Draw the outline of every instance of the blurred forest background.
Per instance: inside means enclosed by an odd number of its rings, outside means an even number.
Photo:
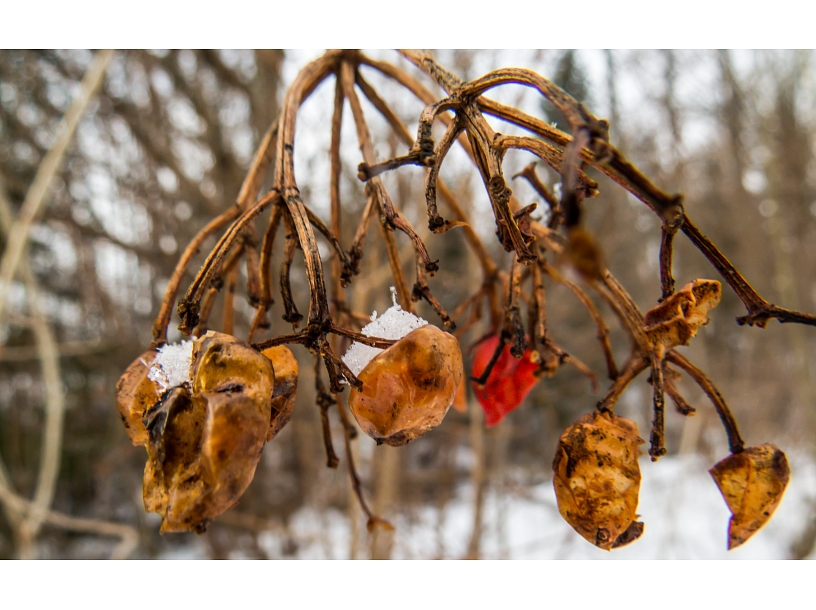
[[[236,508],[215,520],[206,534],[158,534],[159,518],[143,511],[140,488],[146,453],[130,444],[113,400],[113,386],[126,367],[145,350],[165,286],[181,251],[200,228],[234,201],[259,140],[274,119],[287,84],[316,51],[116,51],[53,179],[13,282],[1,288],[0,326],[0,558],[183,557],[355,558],[604,557],[560,521],[551,488],[551,462],[560,432],[598,401],[586,379],[568,366],[538,384],[524,405],[490,430],[471,394],[467,413],[450,412],[440,428],[403,448],[378,447],[361,434],[354,446],[365,491],[376,513],[398,525],[395,533],[368,534],[348,481],[343,453],[338,470],[327,470],[310,356],[294,346],[302,368],[294,419],[264,451],[253,482]],[[466,80],[510,64],[530,68],[553,80],[612,124],[612,142],[664,191],[685,193],[686,211],[768,301],[793,309],[816,312],[816,53],[809,51],[438,51],[439,62]],[[773,518],[774,542],[757,542],[754,553],[803,558],[813,554],[816,541],[816,479],[811,475],[816,434],[816,329],[770,322],[767,329],[738,327],[733,318],[746,312],[728,289],[711,322],[685,352],[716,382],[734,411],[749,445],[772,441],[793,456],[793,479],[808,484],[788,500],[798,508]],[[76,51],[0,51],[0,198],[3,250],[60,122],[76,96],[95,53]],[[592,174],[601,184],[599,197],[587,201],[586,221],[603,245],[609,267],[645,311],[660,297],[658,269],[659,221],[649,210],[604,177]],[[386,177],[396,203],[418,230],[441,267],[430,286],[450,312],[480,283],[480,273],[459,232],[429,236],[424,218],[423,169],[408,167]],[[684,393],[699,410],[695,418],[667,414],[669,458],[644,466],[644,486],[661,471],[666,493],[682,488],[682,474],[692,472],[713,489],[704,471],[728,453],[725,437],[713,410],[697,387],[683,383]],[[305,104],[298,124],[297,171],[305,202],[327,218],[332,87],[323,85]],[[703,543],[664,508],[647,511],[640,505],[648,526],[643,540],[611,557],[644,556],[701,556],[700,547],[724,550],[727,513],[722,506],[714,541]],[[603,377],[604,365],[592,321],[568,290],[548,285],[548,317],[554,338]],[[478,174],[456,149],[442,174],[471,212],[474,226],[504,268],[510,261],[493,236],[494,224]],[[360,273],[347,291],[354,310],[382,312],[390,303],[391,277],[380,238],[373,236]],[[355,170],[361,156],[348,115],[343,126],[343,208],[358,215],[365,201]],[[627,391],[618,408],[648,435],[652,391],[643,376]],[[678,286],[699,277],[721,279],[684,238],[678,238],[675,265]],[[566,122],[531,92],[511,87],[490,96],[566,126]],[[372,74],[371,80],[412,131],[423,107]],[[369,120],[381,158],[405,152],[373,111]],[[619,363],[627,355],[628,339],[604,307]],[[277,301],[270,311],[273,335],[292,332]],[[235,334],[245,336],[253,309],[241,297]],[[511,151],[504,172],[511,177],[534,159]],[[298,256],[293,282],[300,303],[308,290]],[[519,178],[510,185],[524,204],[539,199]],[[432,88],[432,84],[394,52],[375,52],[375,56],[400,63]],[[463,352],[479,338],[487,331],[483,324],[462,337]],[[51,511],[37,518],[19,498],[30,499]],[[662,522],[667,535],[649,544],[649,528]],[[560,178],[541,166],[539,173],[551,188]],[[335,413],[330,413],[338,447],[342,436]],[[348,245],[356,225],[344,225],[343,244]],[[211,239],[190,269],[193,273],[213,244]],[[436,314],[420,305],[419,314],[437,324]],[[409,270],[410,244],[399,241]],[[686,550],[670,550],[685,537]]]

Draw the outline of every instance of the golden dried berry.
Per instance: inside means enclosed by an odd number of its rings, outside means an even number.
[[[145,445],[149,440],[142,419],[146,411],[158,402],[163,391],[156,383],[147,376],[157,354],[156,350],[149,350],[136,359],[126,370],[117,382],[115,390],[115,398],[123,423],[134,446]]]
[[[143,493],[146,510],[159,513],[163,517],[161,532],[190,531],[202,532],[213,518],[234,506],[252,480],[270,424],[274,374],[271,361],[246,344],[228,335],[209,332],[193,344],[192,382],[172,389],[143,416],[148,436],[148,462],[145,469]]]
[[[737,454],[733,454],[719,462],[709,471],[714,479],[732,515],[729,524],[728,550],[730,550],[743,544],[770,519],[780,502],[789,480],[790,471],[787,459],[784,453],[774,445],[770,443],[751,447]]]
[[[458,341],[451,335],[431,325],[425,325],[411,332],[392,346],[375,356],[357,376],[363,384],[362,390],[352,389],[349,398],[349,406],[362,430],[378,441],[394,446],[406,444],[437,426],[442,420],[453,402],[463,376],[463,361]]]
[[[463,378],[460,382],[454,397],[454,400],[452,406],[455,410],[461,413],[465,413],[467,410],[467,384],[465,383]]]
[[[604,258],[601,248],[591,233],[581,227],[574,227],[569,230],[568,238],[561,255],[561,259],[567,261],[586,281],[594,281],[602,278],[604,271]]]
[[[284,346],[275,346],[260,352],[272,362],[274,370],[275,382],[271,405],[271,415],[270,426],[267,434],[266,441],[271,441],[290,419],[295,401],[298,381],[298,363],[291,350]]]
[[[635,521],[641,476],[638,461],[639,445],[646,442],[639,437],[636,423],[609,413],[593,412],[580,418],[561,435],[553,464],[555,492],[559,510],[563,518],[588,541],[602,549],[608,550],[630,543],[642,534],[643,524]]]
[[[694,336],[700,327],[709,324],[708,312],[719,304],[722,293],[719,281],[698,279],[688,284],[655,307],[646,312],[644,319],[647,334],[652,344],[666,350],[681,345],[687,345],[690,338]]]

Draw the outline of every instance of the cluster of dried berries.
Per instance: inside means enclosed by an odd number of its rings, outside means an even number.
[[[387,524],[372,514],[362,496],[349,445],[353,428],[341,394],[350,386],[349,409],[361,428],[380,443],[404,445],[438,425],[451,406],[462,409],[466,390],[459,339],[481,321],[483,304],[490,312],[485,338],[475,346],[471,383],[490,427],[522,403],[534,385],[568,362],[598,387],[598,375],[555,342],[547,325],[545,280],[565,286],[579,301],[594,322],[611,384],[596,409],[563,432],[554,464],[554,482],[561,515],[587,540],[607,550],[638,539],[644,528],[637,518],[639,435],[634,424],[613,414],[618,398],[639,374],[649,369],[654,412],[648,452],[654,461],[666,453],[664,438],[666,393],[685,417],[696,412],[677,389],[681,370],[697,383],[712,402],[725,428],[731,455],[711,470],[732,512],[729,547],[740,545],[772,515],[786,486],[789,470],[783,453],[769,444],[746,449],[734,418],[713,382],[675,348],[688,344],[722,297],[719,281],[697,279],[677,292],[672,274],[673,239],[683,233],[721,275],[749,311],[738,323],[764,327],[771,318],[816,326],[815,316],[780,308],[765,301],[685,213],[682,196],[667,194],[652,183],[609,142],[609,125],[546,78],[522,68],[500,69],[465,83],[423,52],[402,51],[402,55],[446,92],[442,100],[401,67],[349,50],[334,50],[305,66],[285,96],[281,114],[263,138],[235,204],[205,226],[186,248],[170,280],[153,331],[152,348],[128,368],[117,387],[117,403],[133,443],[146,446],[145,507],[163,516],[162,531],[202,530],[210,520],[236,503],[252,479],[262,447],[278,433],[291,416],[298,377],[297,362],[284,344],[300,344],[314,356],[316,391],[328,466],[337,467],[328,412],[334,406],[342,422],[350,477],[371,526]],[[595,238],[581,223],[584,201],[597,195],[599,184],[586,173],[592,166],[654,211],[661,221],[660,303],[644,315],[608,269]],[[441,266],[391,197],[380,175],[408,164],[424,167],[428,229],[435,235],[459,229],[482,270],[482,284],[449,315],[432,291],[429,280]],[[326,223],[303,201],[294,171],[295,129],[301,105],[320,84],[332,77],[336,85],[331,125],[330,221]],[[350,309],[344,289],[357,277],[371,227],[378,227],[400,302],[389,315],[408,321],[402,332],[390,335],[377,320],[361,329],[367,317]],[[465,209],[440,177],[441,165],[455,143],[461,144],[480,174],[495,218],[497,240],[512,255],[508,269],[501,269],[470,224]],[[350,108],[362,157],[357,177],[365,183],[365,203],[351,244],[342,245],[341,154],[342,121],[346,102]],[[521,205],[502,173],[504,154],[512,148],[532,154],[561,177],[558,197],[539,179],[533,163],[516,176],[526,180],[546,204],[545,217],[533,217],[539,204]],[[484,97],[490,88],[518,83],[539,92],[566,118],[569,134],[529,114]],[[409,92],[425,105],[414,137],[398,115],[366,79],[368,70]],[[285,240],[279,278],[284,321],[293,324],[293,333],[256,341],[270,326],[268,312],[273,302],[271,261],[278,234]],[[377,158],[360,95],[380,114],[408,151],[385,161]],[[622,369],[615,363],[606,323],[590,291],[615,314],[631,339],[632,351]],[[246,262],[246,294],[255,311],[245,343],[233,337],[238,264]],[[184,365],[168,366],[167,330],[175,303],[184,334],[198,336]],[[293,297],[290,277],[297,249],[301,249],[310,296],[307,316],[301,315]],[[187,268],[206,239],[227,227],[184,294],[176,303]],[[394,234],[411,241],[417,274],[412,288],[406,277]],[[426,301],[451,335],[411,315],[414,302]],[[209,317],[219,293],[224,297],[222,334],[208,332]],[[316,236],[324,238],[332,253],[330,294]],[[486,115],[523,129],[527,135],[506,135],[495,132]],[[269,209],[268,223],[261,238],[254,222]],[[436,120],[447,127],[438,143],[433,137]],[[444,202],[453,219],[441,217],[438,198]],[[344,358],[339,357],[342,342],[354,342]],[[270,191],[259,194],[268,173],[272,179]],[[328,392],[321,378],[321,364],[330,378]],[[456,322],[470,309],[469,318],[457,329]]]
[[[727,428],[732,454],[713,467],[710,471],[733,515],[729,525],[728,549],[733,549],[742,544],[768,521],[781,500],[789,478],[789,467],[784,453],[773,445],[767,444],[745,449],[735,423],[723,399],[705,376],[688,362],[669,351],[680,345],[686,345],[700,327],[709,323],[708,312],[720,302],[721,284],[711,280],[695,280],[645,314],[641,347],[653,364],[650,382],[655,386],[656,426],[662,423],[662,414],[656,410],[662,405],[662,385],[673,396],[682,415],[693,415],[694,411],[680,396],[667,373],[666,361],[674,362],[688,371],[710,396]],[[599,403],[599,410],[580,419],[562,434],[553,466],[555,491],[561,514],[582,536],[600,548],[610,550],[632,542],[642,534],[644,525],[636,520],[640,474],[637,458],[639,444],[643,443],[633,422],[613,415],[614,403],[620,395],[620,390]],[[655,443],[662,440],[653,433],[652,459],[657,460],[664,451],[655,451]],[[626,384],[635,378],[631,374]]]
[[[276,345],[261,352],[231,336],[211,331],[193,342],[187,379],[166,389],[155,379],[157,351],[148,351],[129,367],[117,384],[116,397],[122,419],[134,445],[145,445],[148,454],[143,491],[145,510],[162,515],[161,532],[204,531],[211,520],[236,504],[252,480],[264,443],[272,440],[290,419],[297,389],[298,364],[289,348]],[[361,428],[374,439],[397,447],[411,441],[437,426],[450,408],[463,377],[462,357],[457,339],[435,327],[425,324],[374,357],[361,371],[362,390],[352,389],[349,405]]]

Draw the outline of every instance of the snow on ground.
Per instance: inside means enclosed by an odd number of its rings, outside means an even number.
[[[730,552],[726,548],[729,513],[707,469],[711,466],[698,456],[666,456],[653,465],[647,458],[641,463],[642,479],[639,513],[646,526],[643,536],[630,546],[611,552],[599,550],[580,537],[559,515],[551,481],[532,486],[510,485],[511,492],[491,488],[485,496],[481,557],[487,559],[782,559],[790,556],[790,548],[813,518],[816,506],[816,462],[802,454],[791,454],[790,459],[792,475],[788,489],[772,520],[742,547]],[[441,512],[434,505],[404,514],[384,514],[396,527],[392,557],[396,559],[449,559],[465,557],[473,522],[472,487],[463,484]],[[307,506],[296,514],[286,529],[260,534],[258,544],[271,558],[345,559],[350,557],[351,527],[346,513],[335,509],[320,511]],[[359,555],[367,557],[368,539],[361,516]],[[172,557],[202,557],[191,548],[186,552],[173,552]],[[292,541],[296,542],[296,553],[283,553]]]

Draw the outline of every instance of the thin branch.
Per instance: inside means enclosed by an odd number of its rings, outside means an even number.
[[[657,460],[668,452],[665,446],[665,403],[663,370],[662,363],[659,357],[653,353],[651,359],[651,381],[653,388],[653,394],[654,416],[650,438],[650,445],[649,454],[653,462]]]
[[[240,209],[237,205],[231,207],[206,225],[192,240],[182,254],[168,283],[159,311],[152,327],[153,342],[150,347],[156,347],[166,343],[168,326],[170,321],[175,300],[182,279],[193,257],[198,253],[201,246],[206,239],[228,223],[236,219],[240,214]]]
[[[338,397],[337,404],[337,410],[340,415],[343,426],[345,452],[349,476],[351,480],[353,490],[360,505],[367,517],[367,529],[370,533],[376,527],[382,527],[387,530],[393,531],[394,527],[391,523],[375,515],[370,509],[364,497],[360,479],[357,472],[353,456],[351,445],[352,439],[356,436],[356,432],[346,411],[345,402],[343,399]]]
[[[550,216],[547,224],[548,228],[553,229],[558,228],[563,214],[561,209],[559,200],[555,196],[539,178],[535,169],[536,163],[534,162],[529,164],[520,172],[513,177],[514,179],[520,177],[525,178],[534,189],[546,202],[550,209]]]
[[[731,453],[735,454],[744,450],[744,441],[739,432],[736,420],[719,391],[711,380],[698,368],[686,358],[674,350],[670,350],[666,355],[666,360],[678,366],[687,372],[707,395],[713,404],[722,423],[725,428]]]
[[[612,412],[618,400],[623,392],[634,379],[649,366],[649,361],[641,355],[633,358],[625,365],[623,370],[618,376],[603,398],[597,403],[597,409],[600,411]]]
[[[328,409],[337,402],[331,394],[325,391],[325,387],[321,378],[320,367],[321,360],[319,356],[315,356],[314,363],[314,367],[316,394],[317,404],[320,410],[321,422],[324,446],[327,458],[327,467],[332,469],[337,468],[339,462],[333,446],[330,423],[328,416]]]
[[[542,258],[542,268],[551,278],[567,287],[581,302],[592,318],[595,323],[598,330],[597,336],[602,348],[607,365],[608,377],[612,380],[616,379],[619,373],[612,351],[611,343],[609,338],[610,330],[597,308],[586,293],[577,285],[560,274]]]

